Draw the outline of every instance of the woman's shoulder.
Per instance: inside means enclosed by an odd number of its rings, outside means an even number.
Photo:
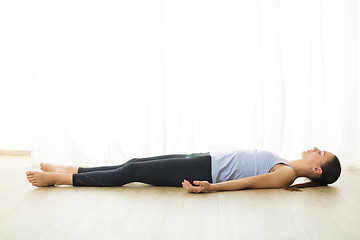
[[[278,164],[277,164],[271,169],[269,173],[273,172],[277,172],[275,173],[280,174],[286,176],[294,181],[296,178],[296,174],[293,168],[287,165],[280,163]]]

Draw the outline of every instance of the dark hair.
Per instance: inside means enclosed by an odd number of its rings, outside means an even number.
[[[317,178],[310,178],[311,182],[309,182],[298,184],[283,188],[283,189],[291,191],[302,191],[298,188],[316,187],[323,186],[334,183],[339,177],[341,173],[341,166],[337,156],[334,155],[334,158],[323,165],[321,166],[322,170],[322,174]]]
[[[325,164],[321,166],[322,172],[323,173],[319,176],[321,177],[310,179],[312,180],[325,185],[334,183],[339,177],[341,173],[341,166],[338,158],[334,154],[334,158],[330,161],[326,162]]]

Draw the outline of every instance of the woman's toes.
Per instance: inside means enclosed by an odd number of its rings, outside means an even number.
[[[33,184],[37,181],[36,180],[35,172],[31,171],[27,171],[26,173],[28,181],[32,184]]]
[[[46,163],[41,163],[41,170],[43,170],[45,172],[49,171],[48,166],[48,164]]]
[[[56,170],[56,166],[49,163],[40,163],[41,169],[43,172],[55,172]]]

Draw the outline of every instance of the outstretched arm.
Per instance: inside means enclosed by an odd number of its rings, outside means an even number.
[[[253,188],[280,188],[290,186],[296,178],[294,171],[290,168],[284,167],[272,172],[256,176],[255,176],[233,180],[215,184],[211,184],[206,181],[194,181],[194,185],[195,184],[200,186],[194,186],[188,181],[184,180],[183,185],[184,189],[192,193],[198,193],[208,191],[213,191],[236,190],[246,189]]]

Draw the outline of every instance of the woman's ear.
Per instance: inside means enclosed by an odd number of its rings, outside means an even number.
[[[317,173],[315,174],[321,175],[322,174],[322,170],[321,167],[314,167],[313,169],[314,173]]]

